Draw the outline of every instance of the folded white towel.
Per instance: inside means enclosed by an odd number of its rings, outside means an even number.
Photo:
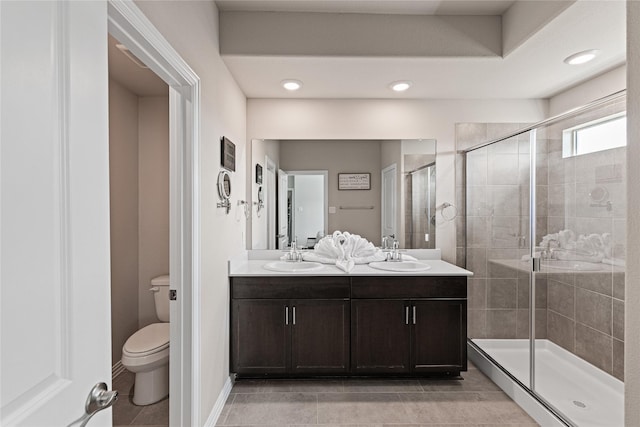
[[[344,271],[348,273],[349,272],[354,268],[355,264],[353,260],[337,260],[335,263],[336,267],[337,267]]]

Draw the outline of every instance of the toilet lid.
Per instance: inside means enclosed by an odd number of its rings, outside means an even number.
[[[146,353],[160,351],[169,346],[170,334],[170,323],[154,323],[156,324],[151,324],[134,333],[125,343],[123,348],[125,352],[132,354]]]

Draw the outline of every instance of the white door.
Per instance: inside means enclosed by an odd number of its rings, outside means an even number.
[[[399,239],[396,228],[397,196],[396,198],[397,189],[396,182],[397,168],[396,163],[382,170],[381,201],[382,211],[381,209],[382,236],[392,236],[396,239]]]
[[[278,170],[278,233],[277,237],[278,241],[278,249],[283,249],[287,248],[288,244],[288,174],[282,170]]]
[[[107,40],[107,4],[103,2],[60,2],[0,1],[0,73],[1,77],[0,132],[0,219],[1,249],[0,253],[1,289],[0,379],[1,426],[65,426],[83,415],[88,393],[97,382],[104,382],[111,387],[109,227]],[[98,412],[88,426],[111,426],[111,409]]]

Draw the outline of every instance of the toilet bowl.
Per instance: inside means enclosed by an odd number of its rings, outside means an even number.
[[[156,277],[151,281],[157,315],[161,322],[148,325],[134,333],[124,344],[122,352],[122,365],[131,372],[135,373],[133,403],[140,406],[152,404],[166,397],[169,392],[169,346],[170,336],[169,311],[169,275]]]

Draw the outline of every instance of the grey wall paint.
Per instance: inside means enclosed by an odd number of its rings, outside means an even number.
[[[339,230],[361,235],[375,244],[380,244],[380,206],[381,156],[380,141],[352,141],[336,140],[332,141],[280,141],[280,167],[284,170],[329,170],[329,207],[336,207],[336,213],[328,216],[328,233]],[[371,190],[338,190],[338,173],[350,173],[371,173]],[[339,206],[352,207],[373,206],[375,209],[355,210],[341,210]]]
[[[138,102],[139,112],[138,137],[139,159],[138,169],[139,191],[138,209],[139,215],[139,297],[139,327],[143,327],[151,323],[158,322],[156,314],[153,294],[149,291],[151,278],[169,273],[169,102],[168,97],[141,97]]]
[[[169,97],[138,97],[110,79],[110,146],[111,226],[112,362],[115,363],[121,359],[123,345],[128,338],[140,328],[157,321],[153,296],[149,291],[151,277],[169,273]]]
[[[111,79],[109,85],[109,122],[110,189],[111,245],[111,284],[112,364],[121,359],[122,347],[127,338],[138,329],[138,98]]]

